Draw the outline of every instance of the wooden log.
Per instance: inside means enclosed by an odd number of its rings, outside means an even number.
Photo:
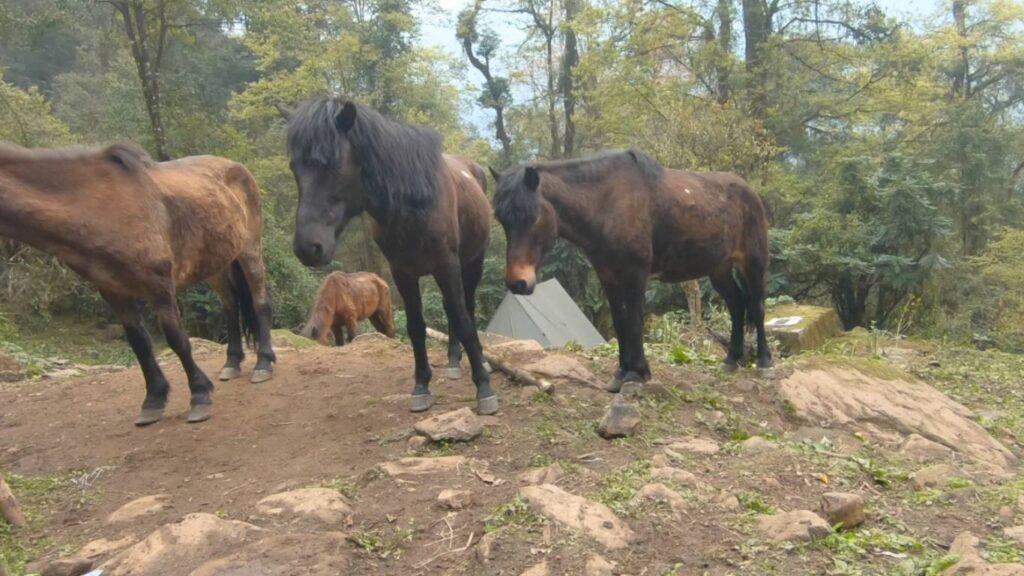
[[[27,521],[13,493],[0,475],[0,515],[16,528],[21,528],[27,525]]]
[[[543,392],[549,394],[554,392],[554,384],[545,379],[535,377],[528,372],[512,365],[506,362],[501,358],[494,355],[490,354],[485,351],[483,355],[487,362],[491,364],[492,368],[496,369],[504,373],[513,379],[536,387]],[[449,341],[448,335],[440,331],[427,327],[427,333],[428,337],[446,343]]]

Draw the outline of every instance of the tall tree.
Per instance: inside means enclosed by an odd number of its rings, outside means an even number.
[[[492,59],[498,51],[500,42],[496,34],[490,28],[478,33],[477,19],[482,7],[482,0],[477,0],[472,7],[465,9],[459,16],[456,35],[468,60],[484,79],[484,86],[478,101],[483,107],[493,110],[495,114],[494,128],[496,138],[502,146],[502,165],[506,166],[512,162],[512,142],[505,126],[505,110],[511,101],[510,84],[507,78],[495,75],[491,68]],[[478,46],[474,52],[474,42]]]

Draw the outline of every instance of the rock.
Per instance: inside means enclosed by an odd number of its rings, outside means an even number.
[[[429,439],[423,436],[417,435],[412,435],[407,441],[407,445],[408,449],[414,452],[421,450],[425,447],[430,443]]]
[[[121,539],[113,541],[103,538],[89,542],[76,552],[74,556],[96,560],[100,559],[135,543],[135,539],[131,536],[127,536]]]
[[[420,434],[435,442],[442,441],[469,441],[480,435],[483,430],[483,426],[478,417],[468,406],[460,409],[427,418],[416,423],[414,429]]]
[[[876,364],[866,360],[848,364],[831,361],[813,360],[800,363],[791,375],[779,382],[779,394],[792,410],[796,418],[815,423],[827,422],[887,443],[902,435],[916,434],[946,446],[980,462],[1007,469],[1017,462],[1016,457],[971,419],[973,413],[962,405],[951,400],[933,388],[892,366]]]
[[[437,500],[440,505],[451,510],[459,510],[472,506],[474,499],[473,493],[469,491],[446,489],[439,494]]]
[[[20,361],[14,357],[0,350],[0,382],[16,382],[26,378]]]
[[[482,564],[489,564],[493,556],[494,551],[498,545],[498,533],[485,533],[481,538],[475,548],[475,554],[478,561]]]
[[[683,516],[690,508],[689,503],[679,494],[663,484],[657,483],[651,483],[644,486],[639,490],[634,498],[636,500],[645,500],[667,504],[677,517]]]
[[[124,505],[107,517],[106,522],[109,524],[124,523],[136,520],[142,517],[158,513],[170,507],[169,504],[170,496],[166,494],[157,494],[139,498]]]
[[[666,454],[660,453],[654,455],[651,459],[651,463],[653,468],[668,468],[673,466],[672,462]]]
[[[917,433],[909,435],[899,448],[899,454],[908,460],[919,463],[928,463],[948,460],[953,455],[953,450],[941,444],[927,439]]]
[[[821,508],[822,514],[831,526],[841,525],[845,529],[855,528],[865,521],[864,500],[861,495],[849,493],[829,492],[824,494],[821,499]]]
[[[847,431],[836,429],[830,429],[814,426],[804,426],[786,435],[791,442],[806,444],[828,444],[831,450],[844,455],[851,455],[855,453],[861,448],[861,444],[854,435]]]
[[[607,506],[567,492],[551,484],[522,487],[518,493],[541,513],[552,520],[583,532],[609,549],[620,549],[625,547],[636,538],[630,527],[616,516]]]
[[[806,510],[798,510],[789,512],[780,512],[772,515],[762,516],[758,521],[758,529],[771,543],[792,542],[807,542],[819,539],[830,534],[832,530],[827,522],[813,512]]]
[[[703,483],[691,472],[670,466],[651,467],[651,478],[655,480],[662,480],[669,481],[682,487],[698,489],[703,487]]]
[[[572,382],[599,389],[604,389],[602,385],[591,371],[584,367],[582,363],[576,358],[559,354],[545,354],[545,355],[523,366],[523,369],[539,377]]]
[[[544,348],[540,343],[534,340],[514,340],[493,345],[487,347],[487,352],[509,360],[513,360],[520,359],[525,356],[536,357],[544,354]]]
[[[613,439],[632,435],[639,426],[641,419],[640,411],[620,395],[616,395],[613,399],[597,429],[598,434],[605,439]]]
[[[388,476],[413,475],[431,474],[456,470],[467,463],[465,458],[461,456],[447,456],[445,457],[409,457],[400,459],[396,461],[382,463],[380,467]]]
[[[521,576],[550,576],[550,570],[546,560],[538,564],[537,564],[523,572],[522,572]]]
[[[678,452],[686,452],[704,455],[712,455],[718,453],[720,449],[719,445],[712,440],[698,437],[689,437],[674,440],[668,445],[668,449]]]
[[[527,484],[531,485],[540,484],[554,484],[563,477],[564,473],[562,466],[557,462],[548,466],[532,469],[525,471],[518,476],[518,479],[521,484]]]
[[[339,532],[317,532],[313,533],[294,533],[270,536],[254,542],[248,543],[224,556],[205,562],[188,576],[292,576],[300,574],[304,576],[334,576],[353,573],[350,564],[349,551],[351,547],[346,541],[346,534]],[[179,572],[167,572],[174,575]]]
[[[302,524],[339,530],[352,525],[353,511],[342,495],[335,489],[314,487],[312,488],[303,488],[267,496],[257,503],[256,508],[259,514],[291,524]]]
[[[262,536],[264,531],[256,526],[240,521],[223,520],[211,514],[195,513],[187,515],[179,522],[162,526],[138,543],[125,550],[101,566],[104,576],[161,576],[169,574],[185,574],[212,558],[232,550],[253,539]]]
[[[736,495],[723,491],[714,499],[714,504],[721,509],[729,511],[735,511],[741,509],[741,503]]]
[[[739,449],[742,453],[750,455],[763,453],[776,450],[779,447],[774,443],[760,436],[751,436],[739,444]]]
[[[584,572],[584,576],[613,576],[614,564],[598,554],[593,553],[588,556],[585,565]]]
[[[42,576],[80,576],[90,571],[93,567],[94,561],[85,557],[72,556],[51,561],[46,563],[41,568],[37,566],[32,568],[33,571],[37,572]]]
[[[959,472],[953,465],[943,463],[932,465],[917,471],[914,475],[913,480],[914,485],[919,489],[934,488],[945,488],[950,479],[957,476]]]
[[[833,308],[804,305],[785,305],[774,308],[764,324],[768,333],[778,339],[780,351],[784,354],[790,355],[820,347],[827,339],[840,335],[842,331],[838,315]]]
[[[1003,530],[1004,537],[1013,541],[1020,547],[1024,547],[1024,526],[1016,526],[1012,527],[1008,527]]]
[[[989,564],[982,556],[980,550],[980,540],[968,531],[957,536],[951,544],[949,552],[959,557],[958,562],[941,573],[944,576],[1024,576],[1024,565],[1018,564]]]

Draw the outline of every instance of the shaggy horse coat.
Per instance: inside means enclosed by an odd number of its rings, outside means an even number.
[[[337,345],[342,345],[353,340],[356,336],[358,323],[367,318],[379,332],[390,338],[395,338],[395,327],[393,317],[390,288],[384,280],[375,274],[364,272],[353,273],[333,272],[325,278],[319,289],[310,317],[301,331],[301,335],[313,339],[326,346],[330,345],[332,335]],[[347,330],[347,341],[343,330]]]
[[[270,342],[271,310],[262,257],[260,193],[254,178],[244,166],[222,158],[202,156],[155,164],[141,149],[123,144],[89,151],[37,151],[0,145],[0,234],[50,253],[95,286],[118,315],[145,377],[147,393],[137,425],[149,424],[161,419],[170,387],[153,354],[152,343],[141,318],[140,300],[151,302],[168,343],[183,363],[191,392],[190,423],[210,418],[212,383],[193,360],[188,337],[183,328],[176,298],[178,288],[208,280],[225,305],[228,339],[227,362],[221,373],[221,380],[239,377],[243,353],[240,315],[249,333],[256,332],[259,358],[252,376],[253,382],[269,379],[275,358]]]
[[[681,282],[707,276],[728,306],[732,322],[732,333],[725,366],[733,370],[742,360],[745,319],[757,328],[758,366],[764,368],[773,365],[764,332],[764,301],[768,259],[767,219],[760,199],[743,179],[731,173],[697,173],[666,169],[642,152],[633,150],[608,152],[584,159],[517,166],[495,176],[498,184],[494,211],[508,237],[506,281],[510,290],[520,295],[533,292],[538,264],[559,235],[580,247],[593,265],[607,295],[619,343],[620,366],[608,388],[616,392],[624,381],[643,381],[651,376],[643,348],[643,308],[648,279],[654,277],[670,282]]]
[[[443,154],[441,136],[433,129],[401,123],[386,118],[371,108],[334,98],[320,98],[304,103],[295,111],[278,108],[288,121],[288,147],[299,193],[294,246],[295,254],[307,265],[324,265],[332,260],[338,238],[350,220],[366,211],[372,219],[375,240],[388,261],[406,311],[408,332],[413,346],[415,361],[412,411],[425,411],[433,404],[428,385],[432,377],[426,350],[426,325],[423,317],[419,278],[433,275],[442,293],[449,324],[449,377],[459,377],[460,343],[467,350],[477,391],[478,411],[489,415],[499,409],[475,326],[475,292],[483,271],[484,257],[489,238],[489,203],[485,195],[486,177],[482,168],[469,159]]]

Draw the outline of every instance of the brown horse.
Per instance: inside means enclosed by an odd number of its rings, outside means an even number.
[[[356,336],[358,323],[367,318],[379,332],[390,338],[395,338],[395,327],[393,317],[390,288],[382,278],[375,274],[367,272],[348,273],[332,272],[321,284],[310,316],[300,332],[303,336],[317,341],[324,346],[330,345],[332,334],[337,345],[346,344],[344,329],[348,332],[347,342],[351,342]]]
[[[278,107],[288,122],[288,145],[299,194],[294,243],[295,253],[305,265],[325,265],[333,259],[336,243],[349,221],[365,211],[373,219],[375,240],[387,259],[406,309],[408,333],[414,347],[415,375],[411,409],[415,412],[427,410],[433,404],[428,385],[432,376],[426,353],[426,326],[423,318],[419,278],[431,274],[441,289],[451,335],[449,350],[449,375],[457,378],[461,353],[459,342],[467,350],[477,391],[477,408],[481,414],[493,414],[498,408],[475,325],[475,291],[482,275],[484,256],[489,238],[489,203],[485,195],[486,175],[480,166],[467,159],[443,154],[441,137],[435,130],[389,120],[371,108],[334,98],[320,98],[304,103],[294,112]]]
[[[125,144],[89,151],[33,151],[0,144],[0,235],[20,241],[52,254],[95,286],[119,317],[143,373],[147,392],[136,425],[148,425],[161,419],[170,387],[158,364],[141,315],[141,299],[151,302],[168,343],[182,361],[192,395],[188,422],[202,422],[211,416],[212,383],[194,361],[176,301],[177,288],[208,280],[224,303],[228,337],[227,362],[219,377],[222,381],[240,376],[240,364],[244,356],[240,315],[248,335],[257,331],[258,359],[251,381],[269,380],[275,358],[270,341],[271,311],[262,257],[260,194],[256,182],[244,166],[222,158],[204,156],[154,164],[142,150]]]
[[[766,369],[773,364],[764,333],[764,303],[768,254],[767,221],[762,202],[742,178],[730,173],[696,173],[666,169],[642,152],[633,150],[608,152],[588,158],[514,167],[501,174],[494,172],[498,187],[495,199],[496,215],[508,235],[506,284],[513,293],[526,294],[533,292],[538,264],[559,235],[580,247],[593,265],[608,297],[619,342],[619,369],[607,388],[617,392],[624,382],[642,382],[651,376],[643,347],[643,308],[648,279],[653,276],[667,282],[679,282],[708,276],[717,292],[724,298],[731,316],[732,332],[725,368],[734,370],[743,359],[744,319],[757,326],[758,366]]]

